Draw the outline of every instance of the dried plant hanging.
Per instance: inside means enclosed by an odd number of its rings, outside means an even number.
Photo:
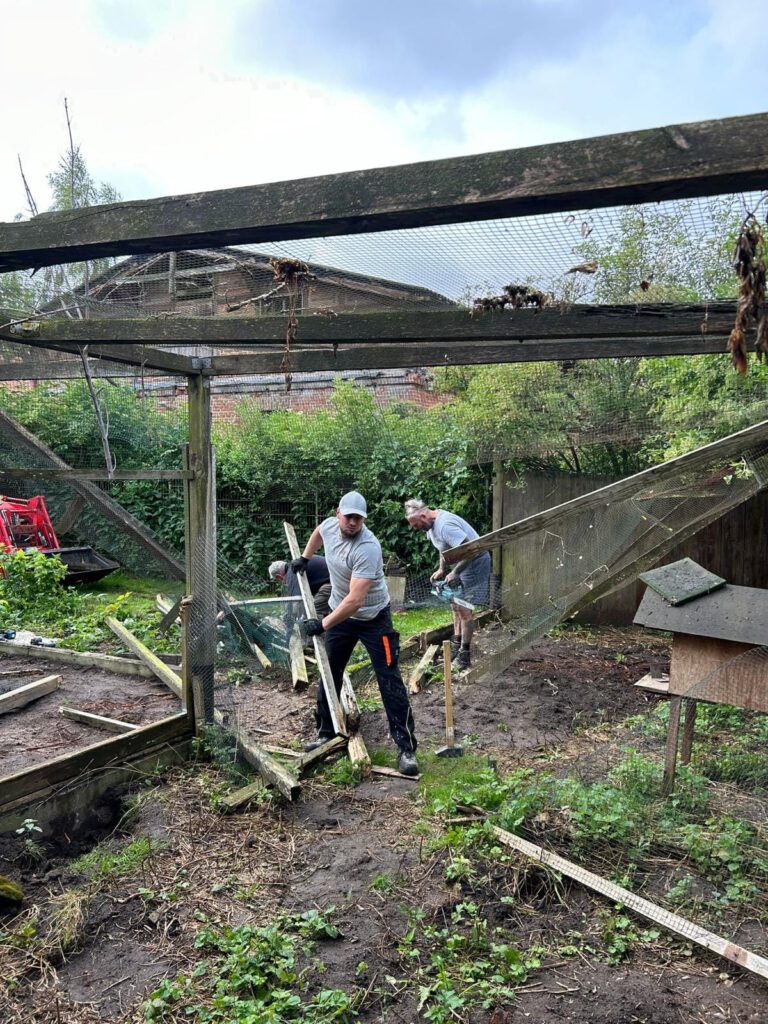
[[[292,380],[291,365],[291,346],[295,339],[298,325],[297,310],[302,283],[309,275],[309,269],[307,264],[297,259],[283,257],[270,259],[270,263],[273,268],[275,277],[285,286],[287,301],[288,322],[286,332],[286,340],[281,369],[285,375],[286,391],[290,393]]]
[[[765,228],[751,212],[743,221],[737,240],[734,258],[734,267],[740,282],[735,323],[729,338],[727,349],[731,354],[732,362],[737,371],[743,375],[747,373],[747,358],[746,337],[748,329],[752,324],[756,325],[755,351],[759,360],[768,355],[768,320],[765,303],[766,275],[765,250],[766,246]]]

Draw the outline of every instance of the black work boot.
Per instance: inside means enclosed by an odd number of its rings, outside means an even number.
[[[419,766],[414,752],[407,750],[400,750],[398,755],[397,762],[398,771],[402,774],[408,776],[416,776],[419,772]]]
[[[457,656],[459,652],[461,645],[461,639],[460,635],[454,634],[450,640],[450,651],[451,659],[454,660]]]
[[[315,739],[304,744],[303,748],[305,752],[309,753],[322,746],[335,737],[331,736],[326,736],[320,735]]]
[[[461,647],[452,663],[452,667],[454,671],[459,672],[465,671],[470,668],[471,664],[470,647]]]

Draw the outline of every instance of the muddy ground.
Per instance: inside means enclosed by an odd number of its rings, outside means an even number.
[[[27,887],[26,913],[35,907],[41,934],[64,893],[85,892],[82,927],[73,949],[38,964],[23,963],[29,977],[0,996],[0,1020],[22,1024],[91,1024],[96,1021],[141,1022],[140,1003],[162,978],[191,972],[200,955],[193,945],[203,915],[222,924],[267,923],[279,912],[332,907],[341,938],[319,944],[323,987],[366,990],[359,1019],[397,1024],[420,1021],[416,989],[399,984],[405,969],[398,947],[412,909],[423,909],[429,921],[450,923],[450,914],[461,901],[474,900],[490,922],[507,927],[519,948],[569,949],[567,954],[548,954],[509,1003],[456,1013],[452,1019],[480,1024],[717,1024],[768,1021],[768,987],[761,981],[714,956],[664,935],[632,951],[625,962],[613,966],[596,953],[605,901],[567,880],[556,893],[535,867],[489,863],[473,878],[449,883],[444,877],[449,852],[434,849],[418,825],[426,795],[418,782],[372,776],[352,788],[340,788],[321,770],[304,783],[300,800],[289,806],[274,800],[226,817],[212,807],[212,794],[221,790],[221,775],[207,765],[196,765],[140,789],[129,816],[111,840],[117,849],[136,836],[152,836],[158,848],[140,874],[90,887],[87,873],[74,871],[62,838],[35,867],[24,861],[12,839],[2,840],[0,869]],[[669,662],[666,643],[632,630],[543,639],[496,679],[455,688],[457,734],[467,753],[487,753],[502,767],[544,765],[554,749],[581,758],[591,774],[601,772],[612,723],[649,711],[658,698],[632,686],[652,666],[664,669]],[[312,735],[312,694],[296,694],[290,687],[245,682],[234,692],[241,718],[272,744],[286,747]],[[438,684],[412,698],[423,758],[443,742],[443,698]],[[361,684],[364,738],[370,749],[390,749],[383,712],[375,707],[375,692]],[[0,968],[8,980],[25,957],[18,949],[4,957],[0,945]],[[763,929],[745,921],[750,939],[765,956],[768,942]]]
[[[157,680],[130,675],[118,675],[94,668],[82,668],[52,660],[28,658],[7,654],[0,647],[0,695],[49,675],[60,675],[59,688],[22,708],[0,716],[0,778],[71,753],[107,738],[112,734],[64,718],[58,709],[64,706],[137,725],[146,725],[180,711],[180,701]]]

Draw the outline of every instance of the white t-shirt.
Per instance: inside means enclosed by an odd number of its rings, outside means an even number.
[[[332,591],[329,601],[330,608],[334,610],[349,593],[352,577],[373,580],[362,607],[351,618],[361,620],[370,620],[391,602],[384,578],[382,553],[380,543],[365,525],[355,537],[350,538],[342,535],[337,517],[329,517],[318,526],[323,539],[326,561],[332,585]]]

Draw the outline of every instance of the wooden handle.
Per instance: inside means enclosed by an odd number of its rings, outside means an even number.
[[[450,641],[443,641],[444,678],[445,702],[446,738],[446,742],[450,747],[455,743],[454,730],[452,704],[452,689],[451,646]]]

